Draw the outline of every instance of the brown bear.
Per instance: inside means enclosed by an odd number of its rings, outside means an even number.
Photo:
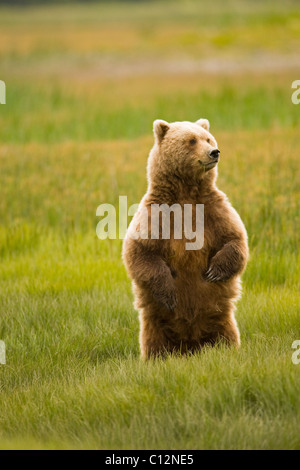
[[[199,119],[196,123],[188,122],[178,122],[170,123],[160,120],[154,122],[155,142],[148,159],[148,189],[139,206],[138,210],[132,220],[123,243],[123,260],[133,283],[135,306],[139,312],[140,320],[140,343],[142,358],[148,358],[167,353],[186,353],[198,351],[205,344],[213,345],[221,341],[238,347],[240,343],[239,332],[234,315],[235,303],[240,296],[240,275],[245,269],[248,257],[247,233],[239,216],[233,208],[224,193],[216,187],[217,167],[220,152],[215,139],[209,132],[209,122],[205,119]],[[159,236],[154,236],[150,230],[152,217],[151,206],[157,207],[163,204],[184,208],[188,205],[192,206],[193,227],[195,227],[196,206],[202,204],[204,208],[204,237],[202,247],[198,249],[187,249],[187,238],[184,234],[181,238],[175,236],[175,215],[170,212],[172,220],[169,237],[162,237],[162,222],[159,218]],[[145,213],[148,225],[142,234],[141,224],[145,222]]]

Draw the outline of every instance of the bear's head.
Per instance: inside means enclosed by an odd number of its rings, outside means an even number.
[[[169,123],[162,120],[155,120],[153,126],[155,138],[155,143],[153,148],[150,153],[148,165],[148,172],[150,181],[157,176],[168,175],[174,175],[184,180],[191,181],[201,179],[217,165],[220,153],[215,138],[209,133],[209,123],[207,119],[200,119],[193,123],[188,121]]]

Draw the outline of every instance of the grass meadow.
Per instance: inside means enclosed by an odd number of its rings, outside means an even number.
[[[0,449],[300,449],[300,365],[292,364],[292,342],[300,338],[299,306],[300,302],[299,211],[300,185],[300,106],[291,104],[292,82],[299,78],[300,16],[297,1],[258,1],[170,2],[163,1],[122,4],[109,3],[16,8],[0,7],[0,79],[7,83],[6,105],[0,105],[0,339],[6,343],[6,365],[0,366]],[[251,258],[243,279],[243,296],[235,313],[240,328],[242,345],[238,352],[224,348],[204,350],[200,355],[143,363],[139,356],[137,313],[133,309],[131,287],[121,260],[121,240],[99,240],[96,235],[96,209],[100,203],[118,204],[119,195],[128,195],[128,204],[139,202],[146,189],[146,160],[153,141],[152,122],[156,119],[193,121],[201,117],[208,118],[221,150],[218,187],[226,192],[245,223],[249,237]]]

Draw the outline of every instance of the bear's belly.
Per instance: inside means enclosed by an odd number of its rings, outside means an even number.
[[[150,292],[145,296],[145,291],[140,291],[141,296],[136,296],[139,300],[143,299],[143,302],[136,302],[136,307],[141,308],[140,312],[144,318],[151,322],[158,331],[163,330],[166,337],[170,343],[175,344],[181,343],[186,345],[190,349],[194,343],[198,345],[207,342],[207,338],[213,338],[221,330],[223,325],[232,314],[234,301],[239,295],[240,290],[239,285],[239,278],[234,278],[225,282],[211,283],[204,281],[199,273],[193,273],[189,272],[179,272],[175,280],[178,303],[173,311],[168,310],[163,306],[155,301]],[[136,285],[138,294],[139,289]]]
[[[239,279],[236,277],[224,282],[217,282],[215,283],[206,281],[206,275],[210,262],[216,251],[210,248],[205,241],[201,250],[193,250],[189,251],[185,249],[185,245],[182,240],[171,240],[170,247],[170,257],[166,260],[175,280],[178,303],[175,312],[177,317],[192,318],[196,317],[201,318],[206,318],[220,314],[232,306],[232,301],[236,299],[240,291],[239,284]]]
[[[178,301],[176,312],[178,316],[192,317],[198,315],[202,316],[213,315],[224,310],[225,306],[226,306],[235,299],[239,291],[239,282],[236,277],[225,282],[218,282],[214,283],[206,281],[200,272],[179,272],[175,280],[176,290]]]
[[[174,344],[179,342],[186,345],[188,349],[192,348],[193,343],[198,344],[207,342],[207,338],[211,339],[216,337],[229,317],[231,317],[235,300],[238,296],[240,291],[239,286],[239,281],[237,278],[221,283],[210,283],[202,280],[200,275],[197,277],[190,276],[190,277],[179,275],[176,280],[176,289],[178,300],[177,306],[172,312],[164,310],[156,310],[157,320],[163,319],[163,328],[166,335]]]

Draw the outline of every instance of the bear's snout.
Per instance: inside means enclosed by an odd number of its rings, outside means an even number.
[[[209,153],[210,158],[214,159],[218,159],[219,158],[220,150],[216,148],[217,149],[212,149]]]

